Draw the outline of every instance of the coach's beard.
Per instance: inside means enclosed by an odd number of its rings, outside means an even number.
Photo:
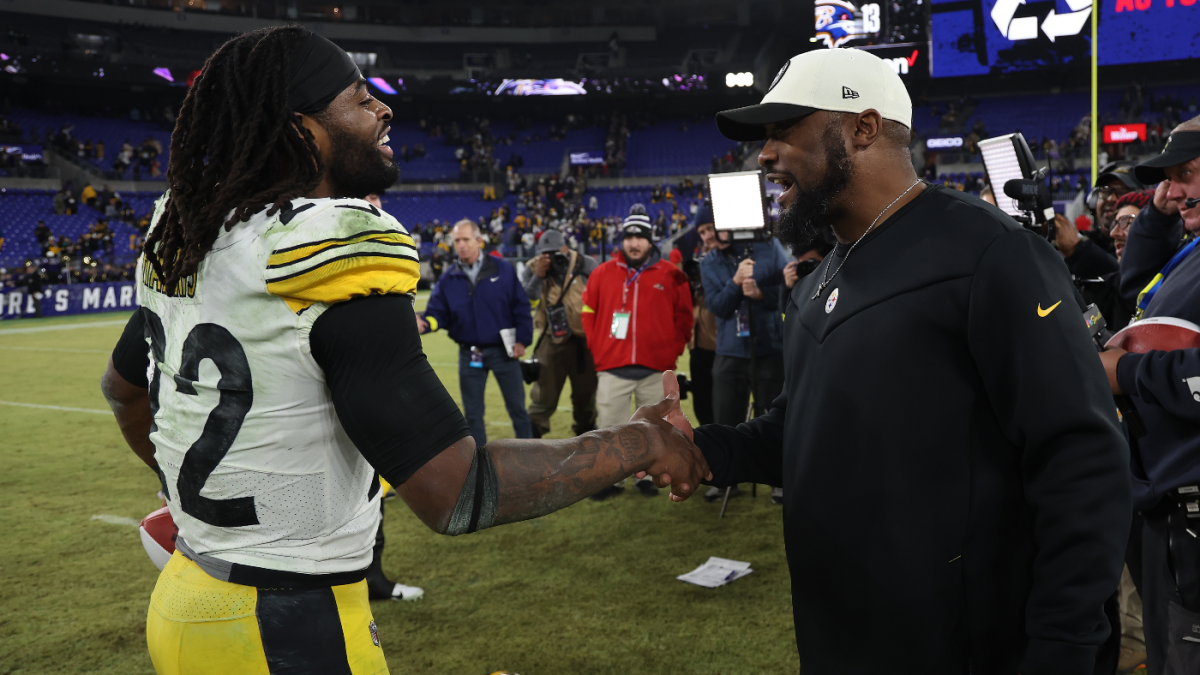
[[[328,129],[333,147],[337,149],[326,166],[327,175],[337,190],[338,194],[361,199],[371,194],[381,194],[396,183],[399,177],[399,169],[394,158],[387,158],[380,153],[377,143],[367,141],[352,135],[335,126]]]
[[[794,183],[793,188],[796,192],[791,205],[782,210],[774,229],[776,237],[797,255],[809,249],[816,238],[818,231],[832,226],[836,214],[831,211],[832,202],[847,188],[853,172],[853,165],[841,141],[840,136],[827,132],[824,139],[826,147],[826,165],[823,178],[817,184],[803,189],[799,183]]]

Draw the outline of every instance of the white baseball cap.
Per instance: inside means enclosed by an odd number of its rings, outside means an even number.
[[[807,116],[819,110],[853,113],[874,109],[884,118],[912,127],[912,105],[908,91],[897,73],[885,61],[866,51],[855,49],[818,49],[792,57],[779,71],[760,104],[717,113],[717,124],[721,133],[731,140],[746,141],[763,140],[766,136],[765,125]]]

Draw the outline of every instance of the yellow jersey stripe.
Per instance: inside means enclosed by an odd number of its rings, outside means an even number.
[[[290,308],[297,313],[318,302],[330,304],[373,294],[407,294],[415,291],[420,275],[419,262],[407,257],[376,254],[365,254],[339,258],[313,269],[267,281],[267,291],[285,300]]]
[[[588,306],[587,305],[583,305],[581,312],[582,313],[595,313],[595,310]]]
[[[411,248],[415,253],[416,247],[410,236],[394,231],[380,231],[363,233],[352,237],[337,239],[328,239],[300,246],[277,250],[268,258],[267,270],[302,261],[326,250],[369,242],[375,244]]]

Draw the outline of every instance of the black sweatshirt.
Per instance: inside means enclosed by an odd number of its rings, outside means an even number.
[[[767,415],[736,427],[709,425],[696,430],[696,440],[713,470],[715,486],[755,481],[784,487],[784,540],[791,574],[796,637],[804,675],[955,674],[1091,675],[1097,648],[1110,632],[1102,605],[1118,586],[1131,516],[1128,449],[1119,429],[1108,383],[1082,320],[1063,259],[1050,245],[996,209],[971,196],[931,186],[866,238],[817,300],[811,300],[825,266],[796,284],[784,322],[785,390]],[[843,262],[847,246],[836,248],[828,275]]]
[[[1200,483],[1200,348],[1125,354],[1118,363],[1118,382],[1125,393],[1130,394],[1147,428],[1147,435],[1138,439],[1134,465],[1134,506],[1140,510],[1148,510],[1157,504],[1169,489]],[[1135,297],[1168,262],[1182,244],[1183,226],[1179,216],[1166,216],[1151,205],[1143,208],[1131,226],[1122,262],[1122,291]],[[1165,280],[1147,308],[1144,317],[1174,317],[1200,324],[1200,253],[1193,252],[1179,264]]]

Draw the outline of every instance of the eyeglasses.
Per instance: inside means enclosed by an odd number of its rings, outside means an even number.
[[[1136,217],[1135,215],[1124,215],[1115,218],[1111,229],[1113,231],[1121,230],[1129,228]]]
[[[1131,191],[1125,186],[1123,185],[1118,187],[1110,186],[1103,186],[1094,188],[1094,192],[1097,196],[1097,197],[1106,199],[1115,196],[1119,197]]]

